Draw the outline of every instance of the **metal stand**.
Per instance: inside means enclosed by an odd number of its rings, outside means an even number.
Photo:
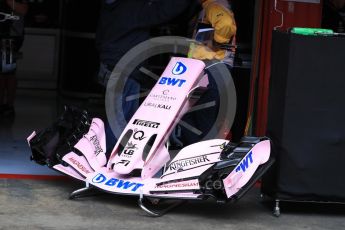
[[[85,185],[85,187],[80,189],[76,190],[70,194],[69,199],[73,200],[74,199],[90,196],[96,195],[102,193],[101,191],[97,190],[90,186],[88,182],[86,182]]]
[[[279,217],[281,213],[280,210],[280,201],[282,201],[276,198],[274,199],[275,205],[273,209],[273,214],[275,217]],[[264,201],[266,197],[262,192],[260,195],[261,202],[262,201]],[[270,197],[271,199],[273,198],[271,197]]]
[[[179,201],[175,203],[164,209],[160,210],[154,210],[149,208],[145,206],[144,202],[145,198],[144,199],[143,194],[140,194],[140,199],[139,197],[138,203],[139,207],[147,214],[152,217],[158,217],[162,216],[174,208],[175,208],[180,205],[186,202],[187,201]],[[157,204],[158,202],[158,200],[154,200],[155,202],[153,203]]]
[[[280,200],[279,199],[275,199],[275,206],[273,211],[273,215],[277,217],[279,217],[281,213],[280,210]]]

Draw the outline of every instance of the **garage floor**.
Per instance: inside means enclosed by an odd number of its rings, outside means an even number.
[[[35,129],[41,129],[47,127],[57,116],[61,104],[54,93],[45,93],[19,92],[16,107],[17,114],[14,120],[1,120],[0,127],[0,230],[15,229],[36,230],[71,229],[75,230],[82,229],[200,229],[234,229],[238,230],[259,229],[265,230],[272,229],[309,229],[316,230],[335,229],[345,229],[345,205],[330,205],[291,203],[283,203],[281,208],[282,214],[279,218],[272,216],[273,203],[269,200],[261,201],[259,188],[253,188],[238,204],[220,205],[210,201],[202,203],[188,203],[180,206],[164,216],[159,218],[149,218],[138,208],[136,198],[122,197],[111,195],[102,195],[75,200],[68,200],[68,194],[83,185],[65,178],[57,180],[24,180],[20,175],[57,175],[53,171],[29,161],[30,152],[24,139]],[[8,174],[19,175],[16,179],[8,179]]]
[[[283,204],[281,217],[277,218],[272,215],[272,202],[262,202],[259,197],[259,190],[255,187],[241,200],[234,204],[220,205],[210,201],[203,203],[187,203],[158,218],[147,217],[138,207],[136,198],[105,195],[84,198],[79,200],[68,200],[68,194],[79,186],[71,181],[48,181],[16,180],[0,179],[0,229],[8,229],[15,230],[19,229],[32,230],[42,229],[46,230],[61,229],[143,229],[196,229],[200,230],[207,229],[234,229],[239,230],[258,229],[262,230],[277,229],[283,230],[288,229],[324,230],[329,229],[339,230],[345,228],[345,207],[340,205],[290,204]]]

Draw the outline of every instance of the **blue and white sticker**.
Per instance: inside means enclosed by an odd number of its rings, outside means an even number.
[[[92,182],[96,184],[103,184],[106,186],[111,187],[115,187],[119,189],[125,190],[129,190],[133,192],[135,192],[140,188],[144,186],[144,184],[134,182],[120,179],[114,178],[109,178],[111,179],[106,178],[106,176],[100,173],[99,172],[92,180]]]
[[[159,80],[158,84],[162,85],[173,86],[178,86],[180,89],[186,82],[187,81],[183,79],[173,78],[163,77]]]
[[[253,162],[252,152],[251,152],[247,154],[239,164],[236,169],[236,172],[240,172],[241,171],[246,172],[246,171],[250,166]]]
[[[175,66],[172,71],[173,74],[176,75],[180,75],[184,74],[187,70],[187,67],[181,62],[177,62]]]

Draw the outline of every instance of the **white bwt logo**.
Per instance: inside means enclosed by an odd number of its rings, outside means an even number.
[[[176,75],[181,75],[186,72],[187,68],[183,63],[179,62],[178,61],[172,71],[173,74]]]

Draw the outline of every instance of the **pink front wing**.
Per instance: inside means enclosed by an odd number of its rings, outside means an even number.
[[[255,145],[251,150],[243,159],[238,165],[223,181],[226,193],[228,198],[229,198],[238,192],[251,178],[259,166],[265,163],[269,160],[271,149],[270,140],[265,140]]]

